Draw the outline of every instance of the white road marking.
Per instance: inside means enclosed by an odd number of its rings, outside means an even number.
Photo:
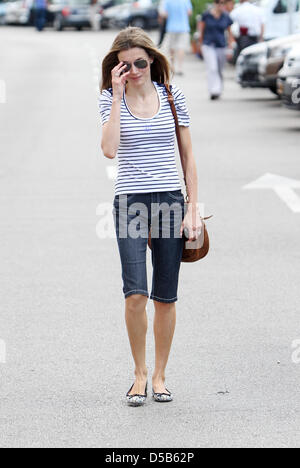
[[[97,83],[97,87],[95,87],[95,90],[98,97],[99,94],[99,87],[101,75],[101,67],[97,53],[97,52],[96,48],[91,45],[87,42],[86,41],[85,46],[89,55],[92,71],[92,77],[93,83]]]
[[[118,171],[118,167],[116,166],[106,166],[106,170],[108,178],[111,180],[116,180],[117,178]]]
[[[5,364],[6,362],[6,342],[4,340],[0,339],[0,364]]]
[[[300,197],[295,193],[295,189],[300,189],[300,180],[292,179],[269,173],[268,173],[255,181],[243,187],[243,189],[250,190],[266,189],[270,189],[274,190],[281,200],[290,208],[292,212],[296,213],[300,213]]]
[[[4,80],[0,80],[0,104],[5,104],[6,102],[6,82]]]

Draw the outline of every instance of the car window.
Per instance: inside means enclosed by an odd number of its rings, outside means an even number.
[[[83,5],[88,5],[90,4],[90,0],[68,0],[68,2],[67,3],[72,6]]]
[[[288,5],[286,0],[279,0],[274,10],[275,15],[276,14],[280,14],[287,13],[288,9]]]
[[[288,13],[289,9],[288,7],[289,3],[289,0],[278,0],[278,2],[275,7],[273,12],[276,14],[281,14]],[[294,11],[299,11],[300,3],[300,1],[298,0],[295,2],[294,3]]]
[[[48,4],[53,5],[74,6],[77,6],[90,5],[90,0],[48,0]]]
[[[257,2],[255,2],[256,5],[262,8],[268,7],[269,5],[269,0],[260,0]]]
[[[130,3],[134,0],[117,0],[113,3],[115,3],[115,5],[121,5],[126,3]]]

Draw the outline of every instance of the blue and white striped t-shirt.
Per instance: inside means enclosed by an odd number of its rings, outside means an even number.
[[[175,123],[168,99],[165,87],[154,82],[160,101],[160,107],[158,113],[152,118],[140,118],[133,115],[127,105],[125,91],[121,106],[121,122],[120,145],[118,151],[118,175],[115,187],[115,195],[134,193],[146,193],[178,190],[182,189],[176,164],[175,153]],[[189,127],[190,120],[185,98],[180,89],[173,85],[172,90],[180,126]],[[113,95],[111,89],[103,91],[99,98],[99,106],[102,124],[109,120],[112,104]]]

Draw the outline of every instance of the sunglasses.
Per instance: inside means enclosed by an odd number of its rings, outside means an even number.
[[[139,69],[146,69],[148,66],[148,61],[144,59],[139,59],[134,62],[134,66]],[[126,65],[126,67],[123,72],[124,73],[126,73],[130,71],[132,67],[132,64],[127,62],[124,62],[124,65]]]

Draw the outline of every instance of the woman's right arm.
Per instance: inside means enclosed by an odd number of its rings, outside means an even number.
[[[202,48],[202,47],[204,39],[205,29],[206,25],[205,21],[202,20],[199,24],[199,46],[201,50]],[[199,51],[202,53],[202,50]]]
[[[110,118],[108,122],[103,125],[102,134],[102,142],[101,146],[104,156],[110,159],[115,159],[120,143],[120,125],[121,103],[121,99],[115,98],[114,96],[112,103]]]
[[[102,140],[101,147],[105,157],[112,159],[116,157],[120,143],[120,128],[121,106],[123,96],[126,83],[126,79],[129,73],[120,74],[125,70],[126,66],[122,62],[112,70],[112,77],[113,97],[111,111],[109,121],[103,125],[102,134]]]

